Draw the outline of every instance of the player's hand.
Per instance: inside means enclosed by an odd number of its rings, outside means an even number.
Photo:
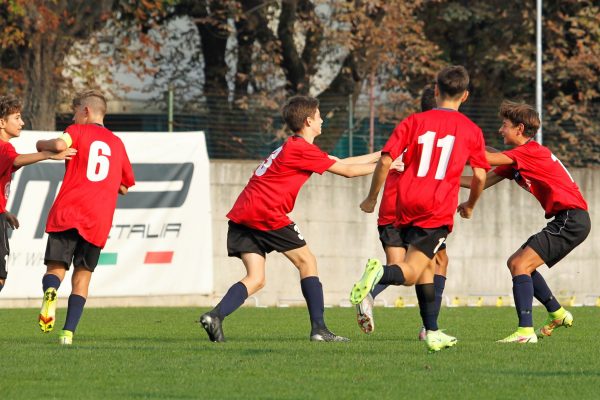
[[[7,221],[9,225],[12,229],[18,229],[20,225],[19,226],[19,222],[16,216],[15,215],[8,212],[6,212],[5,215]]]
[[[470,219],[472,215],[473,211],[473,207],[468,206],[468,202],[463,202],[465,203],[462,203],[458,206],[457,211],[463,219]]]
[[[402,157],[399,157],[395,159],[390,166],[390,169],[394,169],[399,172],[403,172],[405,168],[405,164],[403,162]]]
[[[377,202],[377,200],[372,200],[368,198],[367,198],[360,204],[360,208],[363,212],[368,213],[373,213]]]
[[[77,151],[76,149],[72,148],[67,148],[67,149],[61,152],[57,153],[51,153],[50,159],[57,160],[69,160],[74,156],[76,155]]]

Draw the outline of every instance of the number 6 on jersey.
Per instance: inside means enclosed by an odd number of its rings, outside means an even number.
[[[99,141],[94,141],[90,146],[88,163],[87,166],[87,171],[86,175],[89,180],[93,182],[98,182],[103,180],[108,176],[110,163],[108,156],[111,156],[111,149],[105,142]]]

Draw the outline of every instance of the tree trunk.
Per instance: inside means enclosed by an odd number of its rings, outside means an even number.
[[[361,88],[364,77],[358,65],[356,53],[352,51],[346,58],[339,72],[326,90],[321,93],[318,97],[320,104],[320,111],[325,123],[325,128],[322,135],[316,139],[318,145],[326,152],[331,152],[341,137],[347,129],[349,116],[348,101],[348,96],[352,95],[352,104],[354,106],[361,91]]]
[[[59,90],[61,82],[60,73],[56,73],[61,69],[67,44],[56,41],[52,35],[37,34],[37,38],[30,40],[30,46],[21,52],[25,78],[24,107],[23,113],[28,127],[34,130],[56,130],[56,115],[59,99]]]

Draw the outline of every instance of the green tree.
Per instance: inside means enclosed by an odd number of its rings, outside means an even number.
[[[473,88],[467,108],[486,107],[496,108],[504,98],[524,101],[535,105],[535,27],[536,15],[535,2],[525,2],[492,0],[484,2],[474,2],[466,0],[440,0],[430,2],[423,10],[421,18],[426,22],[426,35],[443,50],[443,57],[448,63],[465,65],[471,74]],[[558,2],[543,2],[543,90],[544,118],[543,125],[544,141],[567,165],[582,166],[600,163],[600,140],[596,133],[600,128],[600,120],[596,117],[600,111],[600,82],[597,78],[600,72],[600,4],[590,1],[565,0]]]
[[[60,98],[61,88],[65,83],[63,72],[65,68],[65,59],[75,43],[89,40],[93,34],[106,25],[111,19],[121,21],[129,26],[136,25],[140,27],[140,31],[160,17],[169,2],[154,0],[99,0],[92,2],[69,0],[1,0],[0,5],[0,22],[3,28],[0,32],[0,41],[3,45],[0,54],[2,65],[0,71],[0,80],[4,87],[21,94],[24,99],[24,114],[30,122],[33,129],[55,130],[55,116]]]

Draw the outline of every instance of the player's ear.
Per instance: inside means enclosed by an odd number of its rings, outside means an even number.
[[[0,118],[0,129],[4,129],[6,126],[6,120],[4,118]]]
[[[461,97],[461,103],[463,103],[468,99],[469,95],[469,91],[467,90],[466,89]]]

